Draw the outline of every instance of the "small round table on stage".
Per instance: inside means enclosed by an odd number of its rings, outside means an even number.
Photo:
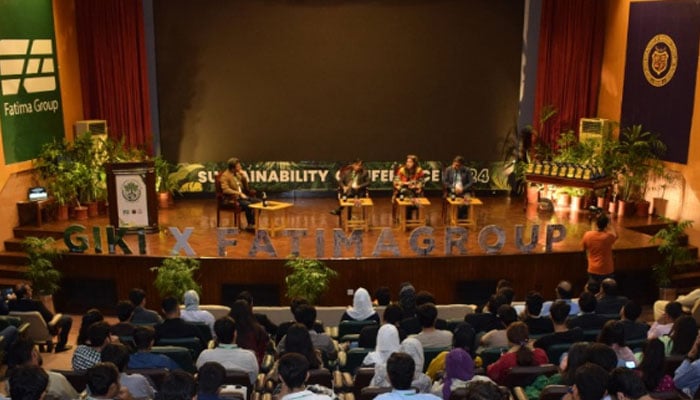
[[[293,204],[279,201],[267,201],[266,206],[261,202],[250,204],[249,207],[255,210],[256,216],[255,233],[262,229],[265,229],[269,231],[271,236],[275,236],[276,232],[286,229],[288,225],[288,209],[293,206]],[[263,210],[270,212],[267,216],[267,227],[263,227],[262,224],[261,215]],[[279,211],[283,211],[281,217]]]

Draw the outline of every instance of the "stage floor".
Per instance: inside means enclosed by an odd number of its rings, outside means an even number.
[[[478,232],[488,225],[497,225],[505,231],[505,244],[500,254],[520,254],[515,244],[515,225],[524,225],[526,241],[530,236],[530,226],[540,225],[538,244],[532,253],[544,253],[547,224],[563,224],[566,229],[566,239],[553,245],[553,252],[576,252],[581,250],[581,237],[592,227],[589,211],[574,211],[564,208],[548,214],[538,212],[535,205],[528,206],[524,211],[522,199],[505,197],[483,197],[483,206],[476,207],[476,228],[470,228],[467,243],[467,255],[484,255],[485,251],[478,244]],[[175,227],[182,232],[187,228],[193,228],[193,232],[187,241],[198,257],[219,257],[217,242],[216,206],[214,199],[179,199],[173,208],[159,210],[160,233],[146,235],[147,254],[153,256],[170,256],[177,240],[167,228]],[[288,210],[288,228],[302,228],[307,230],[307,236],[300,239],[300,255],[308,257],[316,257],[317,246],[316,229],[323,229],[324,246],[324,258],[338,258],[333,255],[334,229],[339,227],[339,218],[329,213],[338,205],[335,198],[281,198],[277,200],[294,204]],[[411,231],[402,232],[392,224],[392,209],[389,197],[380,197],[375,199],[369,232],[363,233],[362,258],[371,258],[376,243],[383,228],[392,228],[391,233],[400,251],[400,257],[416,256],[409,243]],[[612,222],[620,235],[614,249],[635,249],[655,246],[650,241],[650,236],[639,231],[653,231],[661,222],[657,217],[613,217]],[[428,256],[445,256],[445,224],[442,220],[442,198],[430,198],[431,205],[426,207],[427,226],[434,229],[430,237],[434,238],[435,248]],[[87,227],[86,233],[90,236],[90,249],[85,253],[94,255],[93,226],[104,227],[108,225],[108,217],[102,216],[83,221],[51,222],[39,228],[21,227],[25,234],[34,231],[60,233],[73,223]],[[227,247],[225,256],[241,259],[251,258],[270,258],[270,254],[260,250],[254,257],[248,255],[256,236],[252,233],[243,231],[226,237],[238,241],[234,247]],[[279,259],[286,257],[291,253],[291,239],[279,234],[270,239]],[[137,235],[128,235],[125,240],[134,253],[138,252]],[[341,246],[342,257],[357,258],[354,249]],[[222,226],[232,226],[232,214],[226,211],[222,216]],[[103,249],[106,253],[106,233],[102,230]],[[382,252],[378,257],[395,257],[389,252]],[[495,235],[490,235],[489,242],[495,242]],[[426,236],[421,236],[418,242],[422,244]],[[244,214],[242,225],[246,225]],[[118,248],[116,254],[123,254]],[[266,210],[262,218],[266,220]],[[345,231],[346,238],[351,234]]]

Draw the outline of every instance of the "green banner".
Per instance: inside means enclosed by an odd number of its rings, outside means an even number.
[[[53,17],[51,0],[0,0],[0,116],[5,162],[9,164],[32,159],[38,155],[43,144],[64,137],[64,132]]]
[[[243,163],[243,167],[247,171],[251,186],[259,191],[282,192],[295,190],[308,191],[334,191],[337,186],[335,174],[345,164],[340,162],[322,162],[304,161],[296,162],[276,161]],[[170,174],[169,178],[174,184],[182,194],[215,193],[215,175],[226,168],[226,162],[206,162],[204,163],[193,163],[179,164],[174,172]],[[505,170],[502,162],[483,163],[479,162],[467,162],[475,182],[474,189],[479,190],[511,190],[507,183],[509,171]],[[371,181],[370,190],[391,190],[394,173],[398,163],[379,161],[364,161],[364,168],[368,171]],[[426,185],[426,190],[442,190],[442,172],[447,164],[437,161],[424,161],[420,164],[430,178]]]

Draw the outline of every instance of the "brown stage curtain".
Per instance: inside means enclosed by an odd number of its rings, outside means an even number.
[[[537,140],[554,146],[561,132],[572,129],[578,133],[578,122],[581,117],[596,117],[605,31],[605,13],[604,0],[542,0],[537,79],[535,98],[535,119],[533,126],[540,131]],[[543,108],[554,107],[558,112],[541,127],[539,123]]]
[[[113,137],[124,136],[127,145],[140,147],[152,155],[152,138],[146,55],[144,41],[144,30],[142,0],[75,0],[76,8],[76,21],[78,40],[84,115],[86,119],[106,119],[110,130],[109,134]]]

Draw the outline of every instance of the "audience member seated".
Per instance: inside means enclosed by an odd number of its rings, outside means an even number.
[[[581,310],[580,314],[574,317],[570,317],[566,325],[571,329],[572,328],[578,327],[585,331],[588,330],[601,329],[607,320],[607,319],[595,313],[597,301],[595,297],[591,292],[583,291],[579,297],[578,303]]]
[[[465,315],[465,322],[469,323],[474,329],[477,334],[480,332],[487,332],[495,329],[499,329],[503,324],[497,315],[497,311],[502,304],[509,304],[506,297],[502,295],[494,295],[496,294],[490,296],[487,306],[488,311],[486,311],[479,313],[470,313]]]
[[[512,306],[507,304],[502,304],[497,311],[497,315],[502,324],[501,328],[492,330],[484,334],[480,339],[480,346],[476,353],[479,353],[486,348],[503,347],[509,346],[506,332],[506,328],[512,323],[517,321],[518,319],[516,310]]]
[[[509,343],[511,347],[508,352],[504,354],[494,363],[488,366],[487,371],[487,375],[498,384],[501,384],[510,369],[515,366],[535,366],[547,363],[548,359],[544,350],[537,348],[533,348],[529,340],[529,333],[527,325],[522,322],[513,322],[507,329],[507,335]]]
[[[511,399],[509,391],[505,388],[499,386],[489,380],[479,380],[468,385],[464,393],[464,400],[506,400]]]
[[[611,373],[609,379],[607,391],[610,396],[615,396],[616,399],[621,400],[629,399],[632,400],[652,400],[652,399],[639,376],[632,370],[625,368],[616,368]]]
[[[423,326],[420,320],[418,308],[425,304],[436,304],[436,300],[432,293],[425,291],[419,291],[415,296],[415,306],[416,311],[413,317],[404,318],[401,322],[400,325],[401,330],[405,331],[409,336],[420,333],[423,327]],[[447,322],[437,317],[434,325],[436,329],[443,330],[447,329]]]
[[[592,294],[598,297],[600,296],[600,281],[590,278],[587,282],[584,288],[584,291]]]
[[[504,296],[506,300],[505,304],[512,305],[513,300],[515,295],[515,292],[510,281],[505,279],[500,279],[497,283],[496,289],[494,294],[497,296],[500,295]],[[489,308],[489,302],[483,306],[482,312],[492,312],[495,311]],[[517,313],[523,311],[516,308],[516,311],[520,311]]]
[[[20,338],[10,347],[6,357],[6,361],[8,365],[8,370],[7,375],[12,374],[15,369],[20,367],[35,366],[41,368],[42,362],[41,356],[32,340],[28,338]],[[78,393],[68,381],[65,376],[59,373],[51,371],[45,371],[48,376],[48,385],[46,388],[46,394],[52,398],[63,400],[70,400],[78,398]]]
[[[607,371],[598,365],[591,363],[585,363],[575,371],[574,384],[572,388],[572,393],[565,395],[562,399],[587,400],[594,400],[603,399],[607,389],[609,376]]]
[[[156,397],[156,400],[192,400],[196,399],[196,383],[192,374],[180,370],[168,373],[164,378]]]
[[[389,357],[386,363],[386,369],[389,380],[393,389],[391,392],[382,394],[376,397],[377,400],[396,400],[403,399],[409,395],[411,399],[418,400],[436,400],[441,398],[434,395],[426,393],[416,393],[412,386],[415,369],[415,363],[412,357],[406,353],[396,352]]]
[[[129,361],[129,351],[122,343],[109,343],[101,352],[101,362],[107,362],[112,363],[116,366],[120,373],[119,382],[121,387],[126,387],[129,392],[134,399],[153,399],[155,391],[145,376],[137,373],[131,374],[127,374],[125,371]]]
[[[695,304],[700,298],[700,288],[698,288],[685,295],[679,295],[675,301],[681,303],[683,312],[690,313],[692,309]],[[665,306],[670,302],[665,300],[658,300],[653,303],[654,318],[655,320],[659,318],[665,311]]]
[[[270,336],[270,337],[275,338],[277,334],[278,327],[268,318],[266,314],[260,313],[252,313],[260,325],[264,327]],[[252,294],[248,291],[241,291],[236,298],[236,300],[245,300],[248,304],[252,311],[254,307],[254,300]]]
[[[698,335],[686,357],[681,364],[676,370],[674,374],[674,383],[676,387],[691,398],[694,398],[700,384],[700,359],[698,359],[700,347],[700,335]]]
[[[473,360],[468,352],[462,348],[455,348],[448,352],[445,358],[445,368],[442,382],[435,385],[431,391],[435,395],[440,396],[444,399],[449,399],[452,391],[457,388],[465,386],[467,382],[471,380],[474,376],[475,365]]]
[[[180,316],[180,309],[178,301],[173,297],[166,297],[162,302],[162,309],[166,319],[160,324],[155,326],[156,340],[156,344],[160,339],[198,338],[203,348],[205,348],[211,338],[201,330],[194,325],[183,320]]]
[[[673,378],[667,374],[663,367],[665,363],[665,355],[663,343],[658,339],[651,339],[646,342],[641,358],[641,360],[636,371],[642,380],[644,385],[649,392],[666,392],[675,390],[675,386],[673,382]]]
[[[247,302],[243,300],[236,300],[232,305],[230,314],[236,323],[236,343],[239,347],[250,350],[254,352],[259,365],[261,364],[266,352],[270,339],[265,329],[255,319]]]
[[[133,304],[129,301],[119,301],[116,307],[117,317],[119,322],[111,326],[111,334],[119,337],[132,336],[134,335],[135,327],[131,322],[131,320],[134,310]]]
[[[379,323],[380,321],[379,317],[376,311],[374,310],[370,296],[367,290],[363,288],[359,288],[354,292],[353,302],[353,306],[348,308],[341,317],[341,321],[360,321],[373,320]]]
[[[229,317],[225,317],[217,320],[214,326],[217,339],[217,348],[204,350],[199,356],[196,361],[196,366],[198,369],[207,362],[211,361],[220,363],[228,371],[239,371],[248,372],[251,384],[255,382],[259,369],[258,363],[254,353],[249,350],[240,348],[235,344],[236,334],[236,325],[233,319]]]
[[[200,310],[200,299],[198,293],[192,289],[185,292],[183,297],[185,309],[181,311],[181,317],[184,321],[192,323],[203,323],[207,325],[213,336],[213,327],[215,319],[211,312],[204,310]]]
[[[452,349],[463,349],[470,355],[470,359],[474,357],[473,349],[476,335],[474,329],[467,322],[462,322],[454,329]],[[444,351],[433,358],[427,369],[426,373],[432,381],[438,380],[438,375],[446,370],[446,358],[449,353],[448,351]],[[481,361],[478,357],[472,362],[478,361],[477,365],[481,365]]]
[[[23,283],[16,286],[14,291],[16,298],[8,302],[8,307],[10,312],[16,311],[21,312],[38,311],[47,324],[49,330],[52,335],[58,335],[58,341],[55,348],[55,352],[62,352],[70,349],[73,347],[67,344],[68,337],[73,321],[70,316],[59,314],[55,315],[47,309],[41,301],[32,299],[33,294],[32,287],[28,284]]]
[[[49,382],[48,374],[40,367],[36,365],[28,365],[15,368],[9,373],[10,398],[18,400],[40,400],[44,398]]]
[[[104,318],[101,312],[97,309],[90,309],[82,316],[81,323],[78,334],[77,343],[79,345],[85,344],[89,344],[88,330],[91,325],[95,323],[104,321]]]
[[[278,396],[279,400],[294,400],[298,399],[313,400],[330,400],[332,397],[322,394],[318,394],[311,391],[306,388],[305,382],[308,377],[309,364],[307,358],[297,353],[288,353],[280,358],[278,370],[282,386]]]
[[[108,323],[102,321],[91,324],[88,329],[88,341],[84,344],[78,345],[73,354],[71,362],[73,370],[80,371],[88,369],[101,361],[101,351],[107,344],[111,343],[110,328]]]
[[[698,335],[698,330],[695,319],[687,315],[683,315],[675,320],[670,333],[659,338],[659,339],[665,346],[665,351],[666,355],[683,355],[690,351],[695,340]]]
[[[522,320],[528,327],[530,334],[537,335],[544,334],[553,332],[553,326],[551,320],[548,318],[540,316],[544,299],[538,292],[530,292],[526,298],[526,306]]]
[[[151,324],[153,325],[161,323],[163,320],[157,312],[146,308],[146,294],[144,290],[137,288],[133,288],[129,294],[129,299],[134,307],[134,309],[131,320],[132,324]]]
[[[417,310],[422,329],[415,337],[422,345],[425,348],[433,348],[448,347],[452,345],[452,331],[436,329],[435,324],[438,312],[436,306],[431,303],[420,305]]]
[[[310,336],[315,348],[319,349],[330,360],[335,360],[337,357],[337,352],[335,344],[331,338],[326,333],[319,333],[313,329],[316,320],[317,314],[315,307],[307,304],[303,304],[296,307],[295,317],[296,321],[306,326],[309,331]],[[278,352],[282,354],[285,350],[285,343],[284,339],[279,342]]]
[[[586,350],[586,362],[593,363],[601,367],[608,372],[610,372],[618,366],[618,357],[614,350],[609,346],[602,343],[591,343]]]
[[[617,365],[618,367],[636,368],[636,358],[630,348],[626,346],[623,327],[620,322],[621,321],[609,320],[603,327],[596,341],[611,347],[616,354],[618,360]]]
[[[286,334],[289,327],[295,323],[300,322],[296,318],[296,311],[299,306],[304,305],[309,305],[308,300],[301,298],[293,298],[290,303],[290,311],[295,319],[291,321],[281,323],[277,328],[277,331],[275,339],[276,344],[279,344],[282,339]],[[323,333],[324,331],[323,325],[317,321],[314,321],[314,330],[319,333]]]
[[[200,367],[197,373],[197,385],[198,389],[197,396],[197,400],[223,400],[219,395],[221,387],[224,383],[226,376],[226,370],[222,365],[216,362],[207,362]]]
[[[674,322],[678,318],[683,315],[682,306],[679,302],[671,302],[666,304],[664,312],[658,320],[653,323],[647,334],[648,339],[658,338],[664,335],[668,335],[670,332]]]
[[[119,377],[119,372],[116,366],[112,363],[103,363],[99,362],[87,370],[87,388],[90,394],[88,399],[114,399],[127,400],[132,398],[127,388],[120,386]]]
[[[549,377],[542,375],[537,377],[533,383],[525,388],[525,392],[530,399],[539,399],[542,391],[547,385],[561,385],[572,386],[574,382],[575,373],[579,366],[583,365],[586,361],[587,352],[589,344],[585,342],[579,342],[572,345],[567,353],[564,354],[559,365],[559,372]]]
[[[377,334],[376,345],[375,350],[368,353],[362,363],[362,366],[369,367],[375,366],[377,364],[385,364],[391,354],[399,350],[400,344],[398,330],[393,324],[383,324],[380,328]]]
[[[387,306],[391,304],[391,293],[389,287],[384,286],[377,288],[374,294],[374,299],[373,303],[377,306]]]
[[[557,344],[569,344],[582,341],[584,336],[581,328],[577,328],[568,329],[566,323],[570,310],[570,305],[562,300],[556,300],[550,309],[550,318],[553,324],[554,332],[543,336],[535,341],[534,347],[546,350],[551,346]],[[558,360],[550,360],[553,362],[558,362]]]
[[[400,344],[399,352],[407,354],[414,360],[415,368],[411,387],[417,389],[421,393],[426,393],[430,392],[431,384],[432,383],[429,377],[423,373],[424,359],[424,354],[422,345],[416,338],[407,338]],[[375,364],[373,378],[371,382],[371,386],[384,387],[392,387],[388,379],[386,368],[386,364]]]
[[[152,353],[151,350],[155,340],[155,330],[149,326],[140,326],[135,328],[133,336],[133,340],[136,347],[136,352],[130,355],[128,366],[129,369],[161,369],[176,370],[181,368],[176,362],[169,357],[163,354]]]
[[[596,313],[602,315],[619,315],[622,308],[629,300],[627,297],[618,295],[618,289],[617,282],[611,278],[606,278],[601,282],[600,295],[597,300]]]
[[[406,333],[400,328],[400,324],[402,316],[402,310],[397,304],[390,304],[384,309],[383,316],[383,323],[395,325],[399,332],[399,337],[401,341],[407,337]],[[364,326],[360,332],[358,346],[364,348],[376,348],[377,333],[380,327],[377,325]]]
[[[561,300],[569,304],[570,308],[570,315],[572,316],[577,315],[580,311],[579,307],[577,302],[573,301],[573,289],[571,283],[568,281],[560,281],[555,290],[557,300]],[[542,310],[540,314],[541,316],[545,316],[549,315],[549,310],[554,301],[547,301],[543,303]]]
[[[306,357],[309,365],[309,369],[314,370],[322,368],[323,364],[322,358],[320,350],[314,348],[308,329],[302,324],[296,323],[289,328],[285,339],[285,352],[280,354],[280,356],[290,353],[296,353]],[[278,381],[278,363],[277,361],[267,376],[267,380]]]
[[[649,329],[649,324],[637,322],[637,320],[640,316],[642,311],[641,307],[635,301],[628,301],[621,310],[620,314],[621,318],[620,321],[623,328],[626,341],[644,339],[647,337],[647,333]]]

